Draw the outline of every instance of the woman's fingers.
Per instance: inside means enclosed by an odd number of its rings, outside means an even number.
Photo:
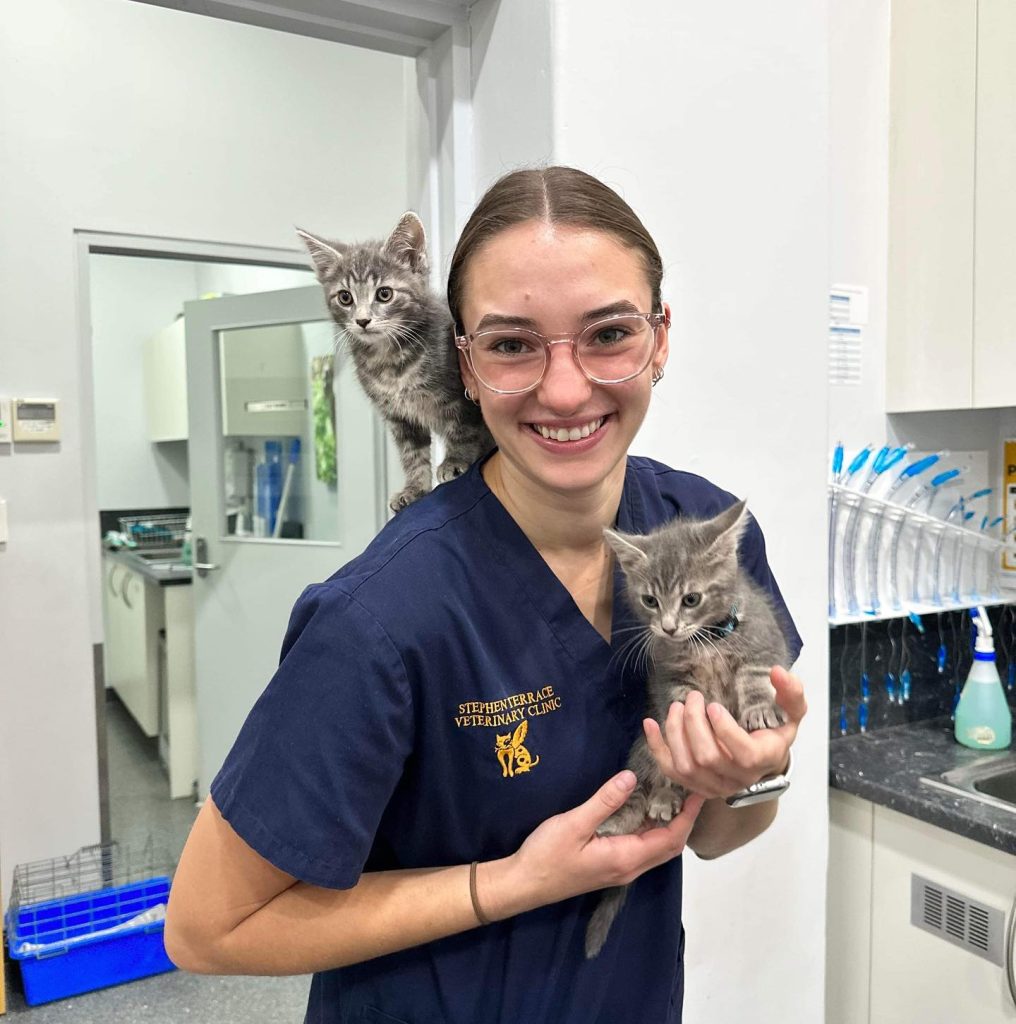
[[[745,784],[732,768],[729,752],[717,741],[706,718],[704,703],[700,693],[689,694],[686,704],[675,702],[670,707],[663,732],[654,720],[646,719],[643,724],[648,747],[662,772],[688,790],[709,797],[726,796],[740,788]]]
[[[770,680],[776,692],[775,697],[776,702],[784,711],[791,722],[798,725],[807,712],[807,702],[805,697],[803,683],[797,676],[780,666],[774,666],[770,673]]]
[[[626,769],[611,778],[596,791],[591,798],[568,813],[571,822],[580,837],[584,839],[591,837],[604,822],[625,803],[635,787],[636,779],[634,772]]]
[[[701,693],[693,692],[686,698],[684,715],[685,735],[692,761],[698,768],[710,772],[717,777],[719,787],[712,795],[726,795],[744,784],[736,763],[732,763],[728,752],[722,748],[707,716],[705,701]]]
[[[671,750],[663,736],[659,723],[654,719],[645,719],[643,723],[647,744],[652,755],[663,773],[669,777],[675,773],[676,768]]]

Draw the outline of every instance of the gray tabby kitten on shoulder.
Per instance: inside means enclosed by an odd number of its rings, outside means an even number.
[[[746,731],[779,726],[787,719],[775,700],[769,674],[773,664],[789,668],[789,650],[769,596],[738,563],[738,542],[748,521],[744,501],[740,501],[712,519],[677,518],[647,535],[626,535],[605,529],[604,538],[614,551],[626,579],[628,600],[647,629],[641,636],[651,657],[647,689],[647,714],[663,726],[672,702],[684,700],[693,689],[702,693],[707,703],[720,702]],[[631,748],[628,764],[639,780],[629,800],[598,829],[599,835],[622,835],[637,832],[644,826],[669,822],[681,809],[687,791],[661,774],[643,734]],[[613,921],[624,902],[628,886],[605,889],[586,929],[586,957],[593,957],[600,951]]]
[[[328,240],[297,229],[310,254],[333,319],[347,341],[360,385],[390,426],[405,475],[405,488],[391,497],[390,507],[396,513],[431,490],[431,436],[436,433],[445,439],[446,456],[436,472],[440,483],[462,474],[475,460],[495,446],[476,405],[464,398],[452,321],[445,302],[430,291],[424,227],[417,215],[407,211],[387,240],[351,243]]]

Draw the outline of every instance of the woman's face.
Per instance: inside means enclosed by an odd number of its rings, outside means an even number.
[[[667,328],[658,328],[655,354],[645,371],[633,380],[611,385],[595,384],[586,378],[575,361],[570,344],[552,345],[545,375],[536,389],[521,395],[500,395],[480,385],[459,353],[463,379],[480,402],[483,416],[507,464],[503,470],[524,476],[529,482],[562,494],[579,494],[622,476],[625,456],[647,410],[653,369],[663,367],[668,351]],[[501,231],[475,253],[466,267],[461,314],[466,333],[475,331],[481,319],[496,314],[529,320],[532,329],[548,337],[579,331],[588,323],[588,313],[621,302],[631,303],[640,313],[651,313],[651,288],[640,256],[608,233],[529,220]],[[588,436],[575,441],[543,437],[540,427],[553,431],[592,428]]]

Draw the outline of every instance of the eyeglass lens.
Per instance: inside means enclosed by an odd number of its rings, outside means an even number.
[[[645,318],[637,316],[618,316],[589,326],[575,338],[574,350],[580,366],[586,376],[598,383],[616,383],[632,378],[646,368],[652,355],[655,330]],[[498,391],[510,392],[523,391],[535,386],[543,375],[549,355],[549,346],[540,335],[521,329],[507,328],[483,332],[474,337],[470,346],[470,354],[474,372],[486,386]]]

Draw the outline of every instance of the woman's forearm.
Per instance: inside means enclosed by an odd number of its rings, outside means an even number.
[[[765,831],[775,819],[778,801],[774,800],[736,808],[729,807],[724,800],[718,798],[706,801],[689,838],[688,845],[700,859],[715,859],[747,843]]]
[[[198,973],[221,974],[283,975],[309,973],[349,965],[478,927],[469,891],[469,865],[461,865],[444,868],[366,873],[352,889],[344,890],[327,889],[297,882],[248,914],[223,934],[188,942],[181,928],[172,944],[167,943],[171,958],[185,969]],[[502,861],[482,865],[486,879],[502,871]]]

